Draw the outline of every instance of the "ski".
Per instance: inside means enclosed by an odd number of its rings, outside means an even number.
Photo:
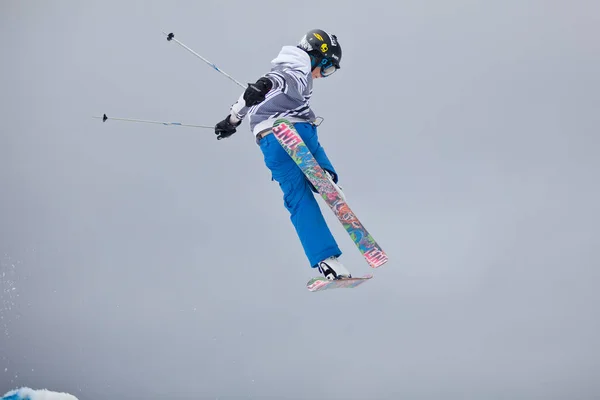
[[[329,289],[344,288],[354,288],[367,281],[371,279],[374,275],[366,275],[362,277],[352,278],[348,278],[333,280],[329,280],[324,277],[319,277],[311,278],[307,283],[307,289],[312,292],[321,291]]]
[[[377,243],[348,205],[344,198],[331,181],[316,160],[291,122],[284,118],[276,120],[273,126],[273,133],[281,145],[301,169],[307,178],[313,185],[341,223],[371,268],[378,268],[389,260],[386,254]]]

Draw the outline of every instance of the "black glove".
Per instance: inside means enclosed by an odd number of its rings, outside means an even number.
[[[248,87],[243,94],[243,98],[247,107],[250,107],[258,104],[265,100],[266,95],[271,89],[273,85],[270,79],[262,77],[255,82],[257,83],[251,84],[249,82]]]
[[[242,121],[241,120],[234,124],[230,122],[230,114],[225,119],[216,124],[215,129],[215,134],[217,135],[217,139],[220,140],[228,137],[232,135],[236,132],[236,127],[240,125]]]

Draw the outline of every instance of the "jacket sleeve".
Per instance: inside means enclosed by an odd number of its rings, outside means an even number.
[[[249,111],[251,107],[247,107],[245,101],[243,97],[245,92],[242,92],[239,97],[237,101],[231,106],[230,110],[230,114],[234,123],[240,120],[243,120]],[[273,90],[277,90],[279,86],[279,82],[268,74],[262,76],[267,78],[274,84],[269,93],[273,92]]]
[[[239,97],[237,101],[231,106],[230,110],[231,120],[235,123],[244,119],[249,110],[249,107],[247,107],[243,98],[243,92]]]
[[[308,84],[307,79],[309,78],[300,71],[288,69],[289,70],[272,71],[262,76],[269,78],[273,84],[273,85],[267,97],[268,98],[277,94],[282,93],[288,96],[301,101],[305,101],[304,93]],[[242,93],[236,102],[231,106],[230,111],[233,123],[244,119],[251,107],[247,107],[243,98],[244,93]],[[257,105],[253,107],[258,107],[261,105]]]

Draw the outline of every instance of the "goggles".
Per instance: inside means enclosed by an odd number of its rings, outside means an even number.
[[[338,68],[332,61],[325,58],[323,59],[322,59],[319,65],[321,68],[321,76],[323,77],[327,77],[335,73]]]

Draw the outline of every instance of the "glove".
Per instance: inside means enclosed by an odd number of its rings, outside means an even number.
[[[337,174],[331,171],[325,169],[325,173],[328,178],[333,185],[336,190],[345,202],[346,200],[345,195],[344,195],[342,187],[338,184],[338,178]]]
[[[265,100],[265,95],[272,89],[273,84],[269,78],[262,77],[255,82],[257,83],[251,84],[249,82],[248,87],[243,94],[243,98],[247,107],[250,107],[258,104]]]
[[[335,172],[324,169],[324,171],[326,175],[329,179],[333,181],[333,183],[337,184],[338,180],[338,176]]]
[[[236,132],[236,127],[240,125],[242,122],[241,120],[234,124],[230,120],[230,114],[226,118],[215,125],[215,134],[217,135],[217,139],[220,140],[228,137],[232,135]]]

